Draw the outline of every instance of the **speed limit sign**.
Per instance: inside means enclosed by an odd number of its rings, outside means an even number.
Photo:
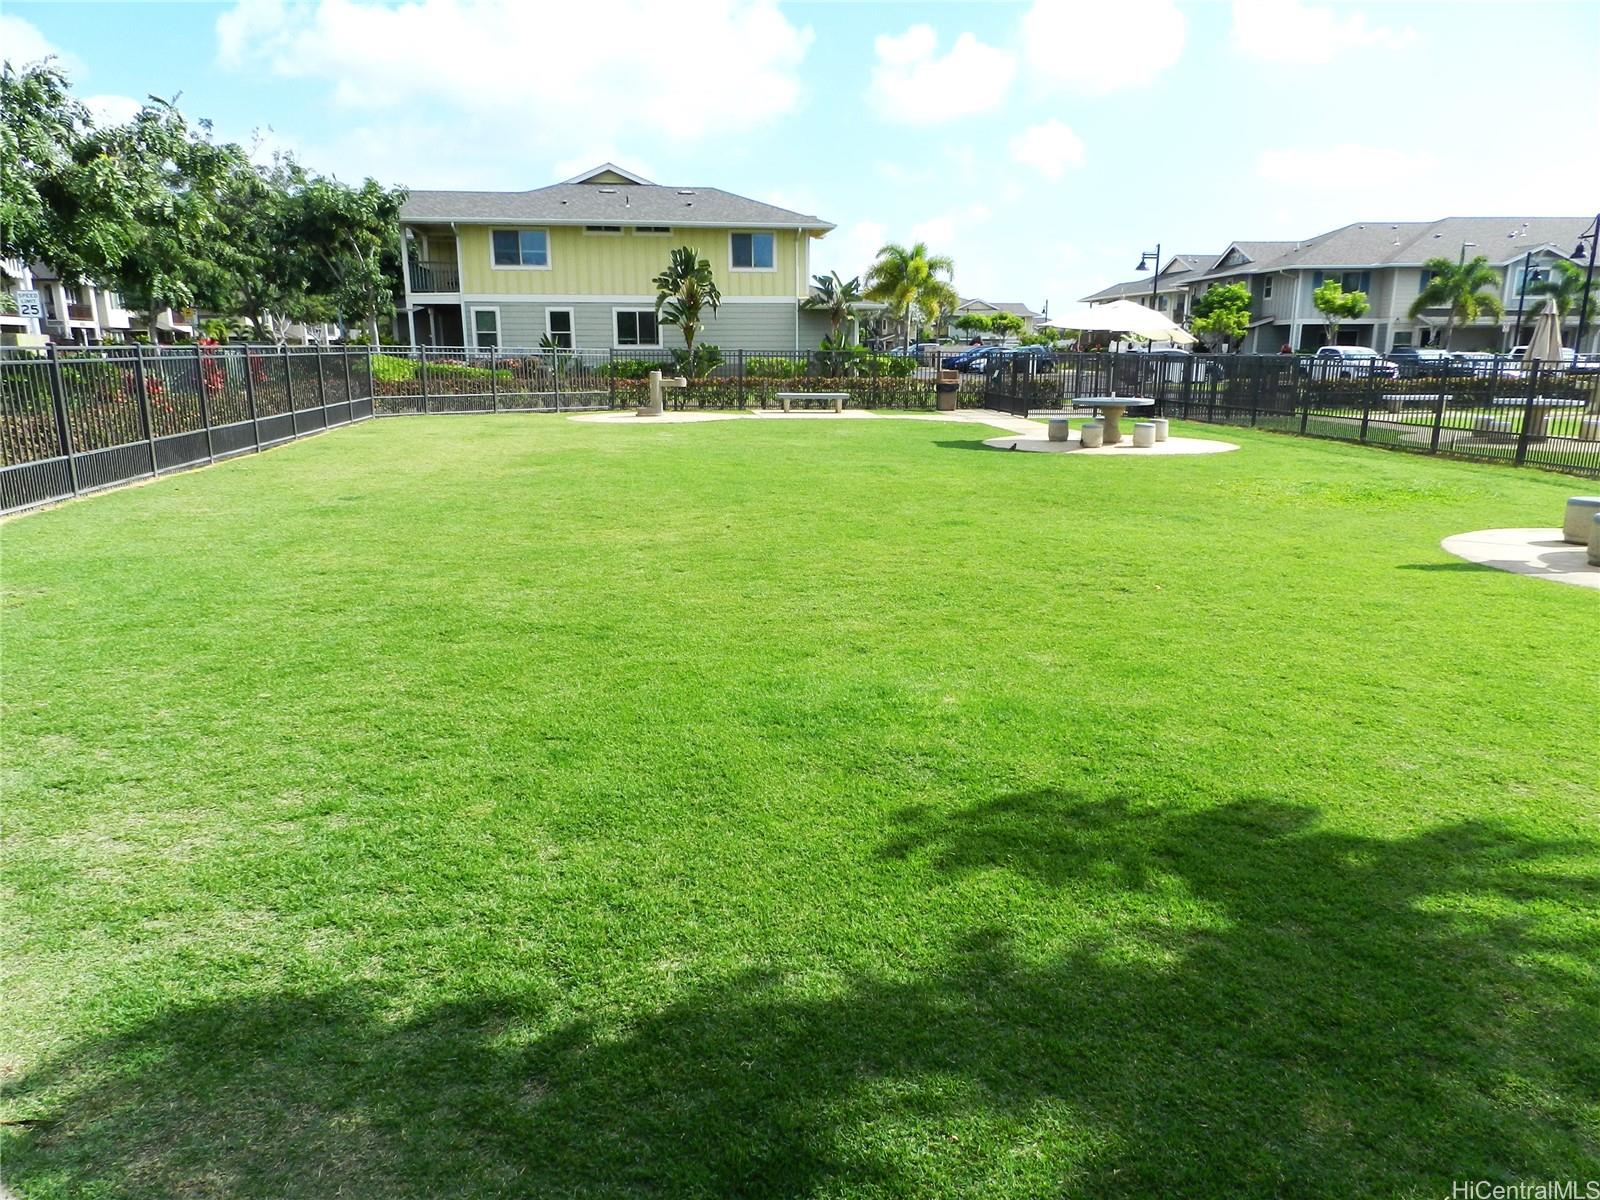
[[[45,315],[41,292],[37,290],[20,290],[15,293],[17,305],[17,314],[24,318],[43,319]]]

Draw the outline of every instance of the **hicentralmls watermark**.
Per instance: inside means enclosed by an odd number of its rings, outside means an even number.
[[[1584,1180],[1555,1180],[1521,1181],[1509,1184],[1483,1180],[1452,1181],[1450,1194],[1451,1200],[1600,1200],[1600,1179]]]

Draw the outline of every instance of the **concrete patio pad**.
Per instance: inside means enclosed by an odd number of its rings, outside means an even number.
[[[1476,531],[1445,538],[1440,545],[1446,552],[1469,562],[1505,571],[1592,589],[1600,591],[1600,567],[1587,565],[1587,547],[1564,542],[1560,528],[1511,528]]]
[[[633,411],[616,411],[571,414],[570,419],[575,421],[612,424],[652,425],[690,423],[739,419],[744,414],[729,412],[666,412],[658,416],[640,417]]]

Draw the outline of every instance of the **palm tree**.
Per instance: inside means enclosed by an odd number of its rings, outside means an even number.
[[[814,275],[814,294],[802,302],[801,308],[826,314],[830,327],[829,341],[836,347],[841,344],[841,332],[844,322],[853,315],[854,309],[863,299],[859,277],[844,282],[835,270],[830,275]]]
[[[1537,316],[1547,304],[1554,303],[1558,314],[1563,318],[1583,307],[1586,272],[1573,262],[1557,258],[1554,262],[1554,273],[1544,279],[1527,283],[1527,294],[1542,297],[1530,310],[1530,316]],[[1592,314],[1600,306],[1600,284],[1593,284],[1590,288],[1588,308]]]
[[[1489,265],[1486,257],[1481,255],[1465,262],[1452,262],[1443,256],[1430,259],[1423,264],[1431,278],[1410,307],[1409,314],[1414,321],[1425,309],[1444,307],[1447,312],[1443,346],[1449,348],[1454,327],[1459,323],[1470,323],[1485,311],[1497,319],[1503,315],[1503,307],[1496,293],[1501,283],[1500,275]]]
[[[667,268],[653,280],[658,290],[656,308],[659,324],[678,326],[686,342],[685,374],[696,375],[700,364],[695,357],[695,340],[703,326],[703,311],[708,307],[714,316],[722,303],[709,260],[700,257],[697,250],[687,245],[672,251]]]
[[[894,317],[903,322],[905,344],[910,345],[914,313],[928,318],[942,310],[953,311],[960,303],[950,280],[953,276],[953,260],[947,256],[929,254],[926,243],[918,242],[909,247],[891,242],[880,248],[877,258],[867,272],[866,299],[884,302]]]

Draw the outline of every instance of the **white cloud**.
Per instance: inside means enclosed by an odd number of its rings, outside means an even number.
[[[39,29],[27,20],[10,14],[0,13],[0,56],[14,67],[19,69],[53,56],[71,75],[82,74],[82,60],[51,43]]]
[[[910,124],[935,124],[954,118],[994,110],[1003,103],[1016,71],[1016,56],[980,42],[971,32],[961,32],[946,55],[937,56],[938,38],[931,26],[919,23],[897,37],[882,34],[874,42],[877,62],[873,69],[869,94],[878,113],[887,120]]]
[[[1243,56],[1270,62],[1312,64],[1326,63],[1351,50],[1371,48],[1399,49],[1417,40],[1416,30],[1408,27],[1398,29],[1368,24],[1367,14],[1359,10],[1338,14],[1330,6],[1313,6],[1300,0],[1233,0],[1231,42],[1235,51]]]
[[[216,20],[219,60],[233,70],[257,64],[282,77],[324,81],[341,108],[391,113],[394,135],[412,141],[416,114],[429,111],[496,122],[509,152],[545,147],[551,158],[572,155],[583,147],[626,138],[637,144],[665,139],[688,142],[710,134],[750,130],[797,108],[803,99],[800,71],[814,34],[791,24],[772,0],[706,0],[686,7],[645,0],[608,0],[607,5],[544,5],[515,0],[410,0],[393,6],[364,0],[242,0]]]
[[[871,220],[862,220],[841,227],[829,233],[819,242],[813,244],[811,265],[813,274],[825,274],[836,270],[843,279],[864,275],[867,268],[875,258],[878,250],[889,240],[888,229],[883,223]]]
[[[1043,90],[1062,89],[1093,95],[1148,85],[1180,60],[1186,39],[1186,19],[1173,0],[1120,0],[1115,4],[1097,0],[1036,0],[1022,19],[1022,37],[1032,78]]]
[[[1257,159],[1256,174],[1262,180],[1282,186],[1310,190],[1324,190],[1345,180],[1381,180],[1385,189],[1391,191],[1399,184],[1427,178],[1437,164],[1431,156],[1422,153],[1353,143],[1344,143],[1315,149],[1271,149],[1263,151]]]
[[[84,97],[83,102],[88,109],[95,125],[102,127],[124,124],[131,120],[143,107],[143,103],[131,97],[113,94],[101,94]]]
[[[1040,124],[1028,128],[1010,139],[1009,148],[1013,161],[1035,168],[1048,179],[1059,180],[1068,168],[1082,166],[1085,160],[1084,144],[1075,132],[1065,123],[1053,118]]]

